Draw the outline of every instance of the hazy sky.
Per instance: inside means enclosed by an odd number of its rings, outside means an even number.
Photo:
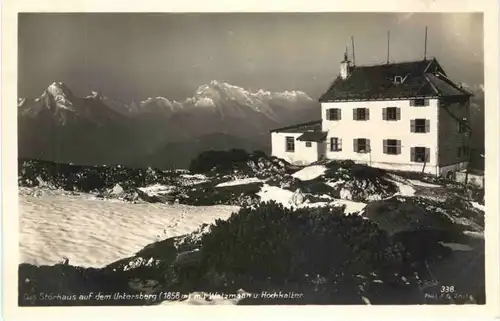
[[[194,94],[197,87],[215,79],[250,89],[266,89],[274,91],[302,90],[315,99],[324,92],[339,70],[339,64],[347,45],[351,53],[350,37],[354,35],[356,65],[385,62],[387,54],[387,30],[391,32],[391,61],[423,59],[425,26],[428,26],[428,55],[436,57],[454,80],[471,84],[483,84],[483,14],[436,14],[318,13],[246,13],[164,14],[128,13],[118,14],[98,13],[94,14],[19,14],[19,97],[36,97],[53,81],[63,81],[78,95],[87,95],[92,90],[99,90],[105,95],[122,101],[139,100],[159,96],[182,100]]]

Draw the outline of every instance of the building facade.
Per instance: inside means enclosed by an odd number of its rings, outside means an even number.
[[[341,160],[349,160],[375,167],[395,170],[423,172],[435,175],[450,175],[467,167],[469,153],[470,128],[468,124],[470,93],[449,79],[436,59],[369,66],[353,66],[345,56],[340,66],[340,73],[327,91],[320,99],[322,120],[271,130],[273,155],[295,164],[309,164],[322,159]]]

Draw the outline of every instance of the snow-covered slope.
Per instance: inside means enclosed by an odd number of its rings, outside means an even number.
[[[326,169],[326,167],[321,165],[311,165],[313,166],[308,166],[297,172],[292,175],[294,177],[303,181],[311,180],[316,178],[320,176],[325,173]]]
[[[68,258],[71,264],[86,267],[102,267],[117,260],[133,255],[147,245],[156,241],[192,232],[204,223],[211,223],[216,219],[226,219],[238,207],[230,206],[196,206],[153,204],[134,204],[93,199],[88,195],[71,196],[52,193],[40,197],[20,194],[20,247],[21,263],[29,263],[37,265],[49,265],[60,263],[64,258]]]

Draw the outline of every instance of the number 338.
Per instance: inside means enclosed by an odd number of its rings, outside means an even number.
[[[454,286],[441,286],[441,293],[453,293],[455,290]]]

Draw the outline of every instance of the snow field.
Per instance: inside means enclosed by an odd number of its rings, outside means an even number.
[[[249,177],[251,178],[237,179],[219,184],[214,187],[225,187],[230,186],[243,185],[253,183],[263,182],[263,180],[261,180],[255,177]]]
[[[68,258],[70,264],[85,267],[102,267],[113,262],[133,255],[147,245],[160,240],[189,233],[195,230],[203,223],[210,224],[216,219],[226,219],[239,208],[235,206],[195,206],[156,204],[134,204],[90,199],[82,196],[50,195],[38,197],[20,195],[19,202],[20,228],[20,263],[29,263],[37,265],[49,265],[60,263],[64,257]]]
[[[293,174],[292,176],[298,179],[303,181],[312,180],[324,174],[327,169],[325,166],[319,165],[311,165],[313,166],[308,166]]]

